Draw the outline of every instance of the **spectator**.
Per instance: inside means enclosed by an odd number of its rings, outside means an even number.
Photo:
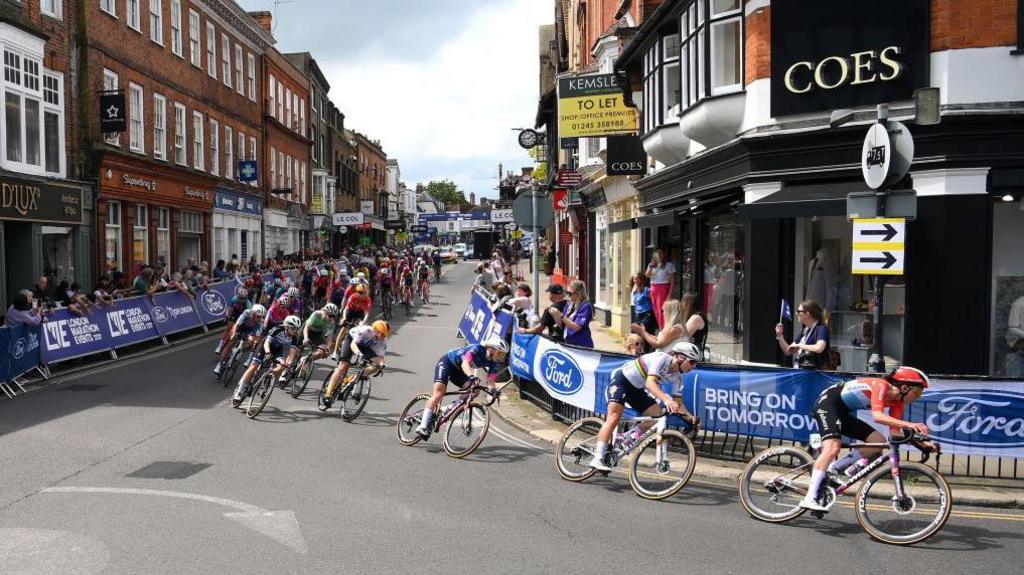
[[[154,269],[146,267],[142,269],[140,273],[133,282],[132,289],[132,295],[147,295],[152,296],[157,290],[158,286],[154,284]]]
[[[645,353],[647,348],[646,343],[640,335],[634,333],[627,336],[625,343],[626,353],[632,356],[639,357]]]
[[[111,291],[110,282],[105,278],[100,278],[100,279],[93,293],[93,299],[97,306],[114,306],[114,295]]]
[[[213,277],[215,281],[218,281],[229,275],[231,270],[233,269],[233,261],[231,269],[225,269],[225,262],[223,259],[219,259],[216,263],[213,272]]]
[[[631,279],[631,288],[633,305],[632,312],[632,319],[631,324],[640,324],[650,333],[656,333],[658,329],[658,324],[653,311],[653,306],[648,285],[648,278],[643,273],[639,272]]]
[[[488,283],[484,273],[485,269],[485,264],[481,263],[476,266],[474,279],[471,290],[478,288],[482,289],[486,291]]]
[[[664,251],[658,248],[654,253],[645,273],[650,280],[650,284],[652,304],[659,329],[664,329],[666,324],[662,313],[664,303],[674,291],[676,280],[676,268],[672,262],[666,261]]]
[[[77,315],[81,316],[85,314],[85,310],[77,303],[69,284],[66,280],[61,282],[54,291],[54,301],[59,308],[66,308]]]
[[[557,284],[552,284],[546,290],[549,295],[551,305],[545,309],[540,319],[540,323],[530,328],[520,328],[517,332],[527,334],[542,334],[546,328],[551,341],[560,342],[564,342],[564,328],[559,321],[555,319],[555,314],[563,314],[569,303],[565,296],[565,292],[562,286]]]
[[[11,305],[7,310],[4,321],[5,327],[12,328],[22,325],[28,325],[32,326],[39,325],[43,320],[43,309],[36,300],[31,290],[21,290],[15,294]]]
[[[491,262],[491,269],[493,273],[495,281],[503,281],[505,276],[504,271],[505,267],[505,263],[498,251],[493,251]]]
[[[699,349],[703,349],[707,333],[707,323],[699,309],[695,294],[688,292],[684,296],[684,302],[674,299],[667,300],[663,306],[663,315],[665,323],[665,327],[655,335],[650,333],[643,325],[635,324],[631,327],[631,331],[641,336],[650,347],[663,351],[668,349],[678,342],[688,342],[695,343]]]
[[[781,349],[788,356],[793,356],[793,366],[802,369],[817,370],[825,368],[828,359],[829,343],[829,332],[824,320],[824,311],[820,305],[812,300],[804,300],[797,308],[797,316],[801,330],[799,337],[792,343],[787,343],[784,336],[784,326],[780,323],[775,327],[776,338]]]
[[[508,302],[513,307],[520,327],[527,327],[533,323],[535,316],[532,299],[532,290],[527,283],[522,283],[517,286],[515,294]]]
[[[592,349],[594,345],[590,326],[594,313],[584,282],[580,280],[575,280],[570,283],[567,293],[570,298],[570,304],[564,313],[553,313],[555,317],[565,329],[565,343]]]
[[[74,307],[77,307],[79,311],[77,312],[79,315],[88,314],[93,306],[88,297],[82,293],[80,284],[77,282],[73,282],[69,287],[67,294],[70,301],[68,307],[74,311]]]
[[[49,285],[47,276],[44,275],[39,277],[37,282],[31,291],[35,300],[39,306],[46,306],[52,302],[53,298],[53,291]]]

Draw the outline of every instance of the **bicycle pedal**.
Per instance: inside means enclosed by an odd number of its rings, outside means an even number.
[[[810,513],[812,517],[816,518],[817,519],[821,519],[825,516],[826,512],[822,511],[811,511]]]

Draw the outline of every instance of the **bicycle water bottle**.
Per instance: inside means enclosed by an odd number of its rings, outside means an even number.
[[[854,476],[866,467],[869,462],[867,458],[862,458],[855,462],[845,469],[844,474],[848,477],[852,477]]]

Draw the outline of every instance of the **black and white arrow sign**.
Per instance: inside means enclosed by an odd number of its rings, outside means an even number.
[[[880,264],[882,269],[891,269],[898,260],[891,252],[882,252],[882,257],[874,256],[860,256],[860,264]]]
[[[896,218],[876,218],[872,219],[862,219],[854,220],[853,243],[875,242],[901,244],[905,243],[905,220]]]

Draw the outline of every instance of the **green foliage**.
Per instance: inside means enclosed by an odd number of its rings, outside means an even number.
[[[548,174],[548,162],[540,162],[535,168],[533,174],[534,178],[543,182],[546,182]]]
[[[425,189],[432,197],[443,202],[446,206],[459,204],[464,205],[468,204],[468,201],[463,193],[453,181],[447,179],[440,181],[432,181],[427,184]]]

